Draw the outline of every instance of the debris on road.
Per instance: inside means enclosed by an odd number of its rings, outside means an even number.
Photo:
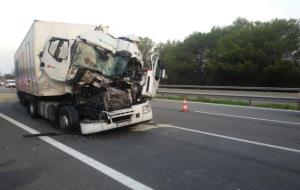
[[[130,131],[137,132],[142,132],[147,131],[152,129],[161,128],[172,128],[173,126],[169,124],[163,124],[147,123],[149,124],[145,123],[147,124],[141,124],[137,126],[132,127],[131,126]]]
[[[26,134],[22,136],[26,138],[30,137],[34,137],[47,136],[53,136],[66,135],[62,133],[48,132],[49,133],[44,133],[30,134]]]

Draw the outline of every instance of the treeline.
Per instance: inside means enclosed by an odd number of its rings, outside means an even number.
[[[277,19],[267,22],[251,22],[239,17],[233,24],[225,27],[214,27],[207,33],[195,32],[182,41],[168,41],[164,43],[155,44],[150,38],[141,38],[140,46],[143,54],[147,56],[151,49],[160,53],[161,60],[165,65],[168,77],[167,84],[218,85],[260,86],[296,87],[300,87],[300,20],[292,19],[288,20],[282,19]]]

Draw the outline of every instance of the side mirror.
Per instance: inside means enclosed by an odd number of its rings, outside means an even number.
[[[40,59],[43,57],[44,51],[41,51],[38,56],[39,56]]]
[[[44,52],[45,51],[41,51],[38,55],[40,59],[40,67],[44,67],[45,65],[45,64],[42,60],[42,59]]]

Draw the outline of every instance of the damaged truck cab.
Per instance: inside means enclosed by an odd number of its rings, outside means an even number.
[[[116,38],[109,34],[105,27],[78,26],[73,24],[55,23],[35,21],[31,29],[18,50],[15,56],[15,63],[17,78],[17,92],[21,103],[28,107],[28,111],[32,117],[41,116],[51,121],[63,129],[79,127],[83,134],[87,134],[148,121],[152,119],[152,109],[149,101],[156,93],[160,78],[164,77],[164,70],[160,63],[158,54],[152,54],[150,61],[151,68],[144,68],[141,53],[137,45],[138,38],[132,35],[127,37]],[[42,30],[47,30],[48,35],[43,37],[44,40],[39,39]],[[40,49],[37,48],[37,40],[44,41],[44,46],[39,45]],[[23,43],[32,44],[32,48],[24,47]],[[24,81],[28,82],[24,86]],[[33,34],[30,36],[31,30]]]

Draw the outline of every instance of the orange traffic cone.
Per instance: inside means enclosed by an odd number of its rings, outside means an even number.
[[[184,97],[181,111],[184,112],[188,112],[188,105],[186,97],[185,99]]]

